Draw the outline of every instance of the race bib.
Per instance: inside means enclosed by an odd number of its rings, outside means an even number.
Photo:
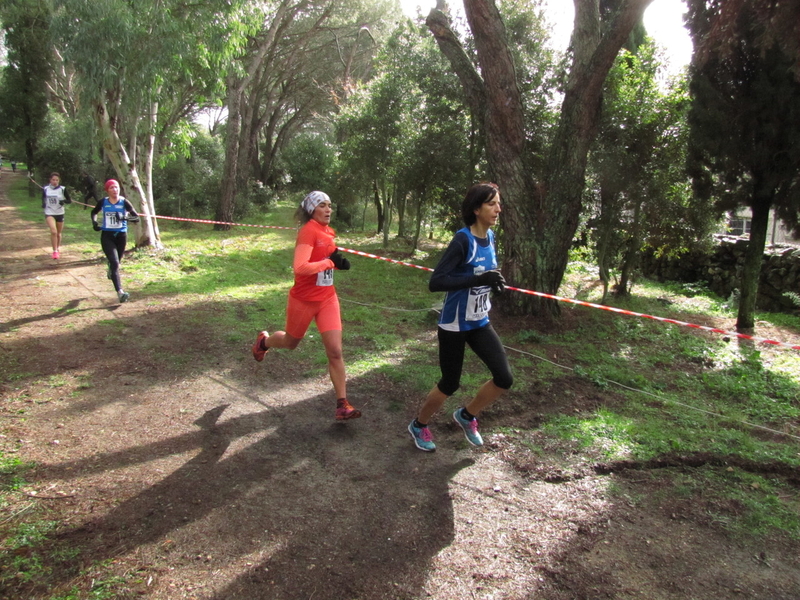
[[[486,286],[470,288],[469,293],[466,313],[465,318],[468,321],[479,321],[487,317],[491,308],[490,295],[490,287]]]
[[[124,223],[120,213],[116,212],[104,212],[104,229],[123,229]]]
[[[316,283],[317,286],[333,286],[333,269],[328,269],[317,274],[317,278]]]

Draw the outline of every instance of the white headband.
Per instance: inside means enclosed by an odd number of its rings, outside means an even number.
[[[319,204],[325,201],[330,202],[330,198],[326,193],[319,191],[313,191],[305,197],[302,203],[302,207],[307,214],[311,215]]]

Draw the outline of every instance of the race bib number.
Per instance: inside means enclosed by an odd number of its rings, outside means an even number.
[[[47,196],[47,202],[50,207],[54,208],[58,207],[59,203],[59,197],[57,196]]]
[[[109,229],[120,229],[124,226],[124,222],[121,218],[120,213],[114,212],[104,212],[104,228]]]
[[[316,286],[333,286],[333,269],[328,269],[317,274]]]
[[[470,288],[466,313],[465,317],[467,321],[479,321],[487,317],[491,307],[490,296],[490,287]]]

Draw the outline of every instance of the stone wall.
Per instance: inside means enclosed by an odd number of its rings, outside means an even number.
[[[645,252],[641,261],[641,268],[644,276],[661,281],[703,282],[714,292],[725,298],[740,288],[741,272],[748,240],[727,236],[715,236],[715,247],[708,253],[690,252],[678,258],[655,258],[652,252]],[[800,295],[800,248],[795,246],[780,245],[766,249],[763,259],[756,307],[761,310],[791,312],[800,310],[796,303],[786,292]]]

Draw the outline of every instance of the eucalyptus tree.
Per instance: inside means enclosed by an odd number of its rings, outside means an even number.
[[[797,19],[787,25],[779,21],[798,4],[757,1],[746,3],[717,0],[691,0],[687,21],[696,49],[690,69],[692,105],[689,117],[691,130],[689,163],[696,193],[703,198],[714,198],[720,211],[748,205],[752,212],[752,224],[743,266],[737,324],[739,330],[753,329],[758,286],[770,210],[790,226],[800,229],[800,72],[797,68],[800,54],[796,43],[788,43],[775,33],[785,26],[799,28]]]
[[[442,0],[425,20],[461,83],[471,111],[483,123],[490,174],[500,186],[504,199],[504,210],[501,217],[505,240],[502,268],[507,279],[517,285],[548,293],[556,293],[562,280],[572,242],[581,215],[588,152],[597,130],[604,81],[619,52],[652,0],[575,0],[575,25],[571,39],[571,60],[564,84],[560,113],[551,138],[541,145],[531,138],[531,123],[526,120],[527,108],[503,16],[493,0],[464,0],[464,7],[479,65],[477,70],[453,28]],[[549,315],[559,314],[558,303],[520,295],[504,299],[504,308],[514,313],[544,308]]]
[[[312,120],[327,120],[349,93],[355,81],[367,76],[379,33],[385,21],[391,18],[393,4],[387,0],[278,0],[261,5],[263,26],[249,41],[226,80],[227,94],[226,155],[221,197],[216,218],[228,222],[233,215],[237,194],[251,177],[270,184],[275,163],[281,149],[292,136],[300,132]]]
[[[99,132],[105,154],[125,189],[126,195],[148,215],[155,215],[152,188],[152,167],[158,138],[167,139],[169,128],[174,128],[190,112],[185,106],[196,106],[199,96],[213,94],[228,61],[243,42],[249,21],[246,2],[217,2],[209,0],[188,4],[178,0],[140,0],[134,3],[123,0],[53,0],[54,14],[52,29],[55,46],[68,69],[74,72],[80,101],[91,113]],[[146,216],[137,230],[137,245],[161,245],[156,221]],[[142,170],[145,174],[144,185],[139,175]]]

